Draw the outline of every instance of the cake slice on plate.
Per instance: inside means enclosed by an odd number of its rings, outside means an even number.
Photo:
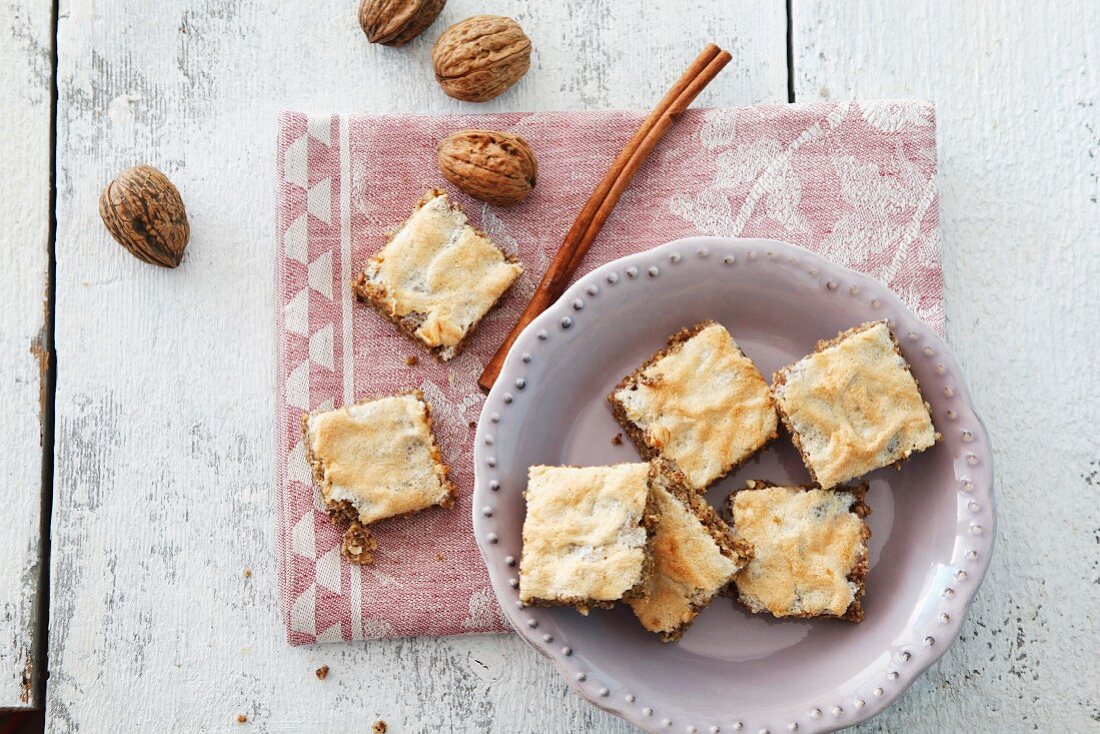
[[[685,476],[690,486],[700,491],[736,467],[777,435],[778,419],[773,398],[762,375],[723,326],[710,320],[683,330],[669,338],[667,348],[661,350],[620,382],[608,399],[615,417],[644,458],[666,458]]]
[[[366,527],[375,522],[436,506],[451,507],[456,493],[432,430],[430,407],[418,390],[410,393],[367,401],[329,411],[303,417],[303,430],[307,455],[326,510],[335,519],[345,519],[350,522],[343,544],[344,556],[356,563],[371,563],[375,542]]]
[[[447,361],[459,354],[466,340],[485,316],[524,271],[518,259],[503,252],[483,233],[470,226],[464,213],[439,189],[424,194],[411,215],[391,237],[388,243],[368,260],[362,273],[353,281],[352,289],[358,299],[370,305],[396,324],[399,329],[426,347],[440,360]]]
[[[754,556],[747,566],[734,577],[738,600],[753,613],[769,613],[776,617],[836,617],[855,622],[863,619],[862,600],[868,566],[868,540],[871,534],[865,520],[871,511],[864,501],[867,486],[826,490],[809,486],[776,486],[766,482],[748,481],[746,488],[730,493],[726,510],[735,537],[754,546]]]
[[[644,582],[651,568],[650,540],[658,519],[649,496],[655,470],[647,463],[632,463],[601,467],[531,466],[526,491],[526,514],[522,531],[523,544],[520,564],[519,601],[531,605],[556,605],[573,606],[584,615],[593,607],[610,607],[617,601],[644,594]]]
[[[773,391],[782,417],[814,481],[826,489],[885,466],[902,462],[912,454],[931,447],[938,439],[928,407],[886,321],[869,322],[837,335],[833,340],[819,342],[815,352],[774,374]]]
[[[645,595],[628,602],[645,628],[660,635],[665,642],[678,640],[704,608],[731,583],[736,573],[745,567],[753,556],[752,544],[738,539],[699,493],[688,487],[683,475],[661,459],[652,489],[655,507],[661,517],[652,543],[653,569],[645,581]]]

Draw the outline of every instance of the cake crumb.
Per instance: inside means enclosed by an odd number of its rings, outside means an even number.
[[[438,561],[442,561],[444,560],[444,556],[442,553],[438,553],[437,552],[436,557]]]
[[[612,445],[618,446],[622,445],[623,441],[622,437],[622,433],[617,433],[611,440]]]
[[[243,572],[244,577],[247,578],[251,578],[252,574],[252,570],[249,568],[245,568]]]
[[[236,718],[237,724],[243,724],[248,722],[248,717],[244,714],[239,714]]]
[[[323,665],[315,671],[316,675],[319,680],[324,680],[327,678],[329,671],[329,666]]]
[[[471,429],[476,429],[477,425],[478,424],[474,421],[470,421],[467,426]]]
[[[372,729],[373,734],[386,734],[387,730],[387,723],[383,720],[378,720],[373,724]]]
[[[408,366],[416,366],[419,362],[419,357],[415,355],[406,356],[405,363]]]
[[[377,547],[377,541],[365,526],[356,520],[353,520],[344,535],[342,543],[342,554],[349,562],[359,565],[371,565],[374,561],[373,552]]]

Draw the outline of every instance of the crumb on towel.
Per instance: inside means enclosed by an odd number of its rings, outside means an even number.
[[[356,520],[353,520],[345,534],[341,544],[342,553],[349,562],[359,565],[371,565],[374,561],[373,553],[377,548],[377,541],[367,528]]]

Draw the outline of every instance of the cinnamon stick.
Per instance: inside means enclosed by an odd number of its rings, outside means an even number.
[[[568,275],[551,302],[560,296],[582,261],[589,248],[637,171],[653,149],[666,133],[674,118],[682,114],[703,89],[733,57],[727,52],[722,50],[683,91],[656,122],[631,155],[602,202],[584,234],[573,249],[573,255],[566,269]]]
[[[716,75],[732,58],[730,54],[709,43],[643,122],[619,155],[582,209],[540,282],[531,300],[505,341],[485,368],[477,384],[488,391],[495,382],[506,357],[515,340],[525,327],[558,298],[565,289],[603,225],[640,166],[670,127],[673,118],[681,114]]]

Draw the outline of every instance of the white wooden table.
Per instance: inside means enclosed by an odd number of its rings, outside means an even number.
[[[995,444],[1000,527],[994,564],[957,645],[892,708],[862,731],[1096,731],[1100,726],[1100,618],[1096,604],[1100,570],[1100,453],[1095,426],[1100,414],[1100,2],[833,2],[735,0],[533,3],[516,0],[453,0],[426,36],[400,50],[369,45],[356,25],[354,0],[60,0],[53,30],[49,1],[9,0],[0,22],[0,67],[6,72],[0,131],[5,175],[0,181],[0,503],[6,513],[0,552],[0,708],[46,707],[49,731],[364,731],[379,717],[395,732],[626,732],[630,727],[575,698],[545,662],[512,636],[398,640],[294,649],[286,646],[276,592],[272,450],[273,333],[272,248],[276,111],[454,112],[473,109],[444,96],[431,78],[429,43],[451,22],[482,11],[513,15],[526,28],[536,48],[532,69],[517,88],[478,110],[648,108],[706,40],[733,50],[735,60],[699,102],[703,105],[888,97],[928,97],[938,102],[942,230],[949,340],[960,358]],[[172,272],[141,264],[113,243],[97,219],[96,196],[118,170],[141,161],[160,166],[180,187],[193,226],[184,266]],[[56,352],[56,392],[39,366],[51,339]],[[50,207],[51,120],[56,123],[56,206]],[[38,644],[48,594],[48,662]],[[51,508],[49,544],[39,527]],[[332,672],[321,682],[313,671],[324,663]],[[40,563],[48,551],[48,593]]]

